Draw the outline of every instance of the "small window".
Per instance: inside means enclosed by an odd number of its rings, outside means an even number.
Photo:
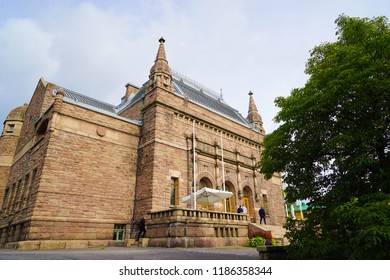
[[[24,207],[27,207],[29,204],[31,200],[32,194],[32,189],[36,178],[37,172],[37,168],[35,168],[32,173],[31,180],[29,183],[26,195],[26,199],[25,202]]]
[[[113,240],[120,241],[124,240],[125,238],[125,231],[126,225],[124,224],[116,224],[115,223],[114,228]]]
[[[22,180],[21,178],[18,182],[16,191],[15,192],[14,198],[13,199],[12,212],[16,209],[18,209],[18,206],[20,193],[22,186]]]
[[[19,209],[21,209],[24,205],[24,203],[26,199],[26,195],[27,189],[29,185],[29,180],[30,174],[26,174],[24,180],[24,181],[21,192],[20,199]]]
[[[2,206],[2,211],[0,211],[5,213],[5,205],[8,199],[9,193],[9,188],[6,188],[5,191],[4,198]],[[0,237],[1,239],[1,235],[0,233]]]
[[[7,124],[6,131],[6,133],[13,133],[15,129],[15,124]]]
[[[170,195],[170,206],[173,206],[178,205],[178,188],[179,182],[178,178],[171,178]]]
[[[266,215],[269,215],[268,202],[268,200],[267,195],[263,194],[262,196],[263,200],[263,205]]]
[[[48,126],[49,120],[47,119],[43,121],[39,126],[36,131],[36,134],[39,135],[44,135],[46,132],[48,128]]]

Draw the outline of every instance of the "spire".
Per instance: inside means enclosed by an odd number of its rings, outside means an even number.
[[[248,93],[249,97],[249,106],[247,120],[257,128],[261,129],[262,131],[262,127],[263,121],[262,123],[262,118],[258,112],[253,96],[253,94],[251,91]]]
[[[150,74],[149,77],[151,80],[153,76],[157,74],[163,74],[169,76],[171,80],[172,75],[170,67],[168,66],[168,62],[166,58],[165,48],[164,46],[165,40],[162,36],[159,40],[160,44],[159,47],[154,64],[150,70]]]

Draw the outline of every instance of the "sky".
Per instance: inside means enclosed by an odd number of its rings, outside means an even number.
[[[278,126],[273,120],[279,109],[273,104],[276,97],[289,95],[292,89],[303,87],[308,78],[304,71],[311,49],[324,42],[334,42],[337,38],[335,20],[342,14],[352,17],[390,16],[390,5],[387,0],[290,0],[180,0],[104,0],[92,1],[64,0],[0,0],[0,119],[2,123],[12,109],[29,102],[40,78],[80,93],[115,105],[119,104],[128,82],[140,86],[148,80],[149,71],[154,63],[161,35],[166,39],[165,46],[169,66],[174,70],[223,95],[224,101],[247,117],[249,101],[248,92],[252,91],[259,112],[262,116],[266,133],[273,132]]]

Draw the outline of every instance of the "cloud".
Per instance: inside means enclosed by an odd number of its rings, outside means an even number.
[[[34,22],[27,19],[9,19],[0,29],[0,44],[1,48],[0,55],[0,90],[1,115],[3,121],[10,110],[25,103],[28,103],[37,82],[42,73],[42,69],[54,73],[59,70],[59,61],[52,56],[51,51],[53,37]]]
[[[224,1],[216,0],[178,1],[160,0],[130,1],[124,0],[87,2],[75,1],[48,1],[43,5],[20,5],[13,9],[10,17],[5,12],[0,17],[0,117],[2,121],[11,109],[29,101],[38,79],[43,75],[46,80],[95,98],[115,104],[119,103],[127,82],[142,85],[147,79],[157,51],[159,38],[164,35],[169,66],[218,92],[222,89],[225,101],[246,116],[248,108],[248,93],[251,89],[268,133],[277,127],[272,121],[277,111],[273,103],[276,96],[288,96],[292,88],[303,86],[308,77],[303,73],[310,49],[324,41],[333,41],[335,29],[334,21],[339,14],[344,13],[353,16],[369,16],[380,15],[390,10],[385,2],[364,0],[315,2],[303,0],[298,3],[293,1]],[[18,1],[10,1],[9,6]]]

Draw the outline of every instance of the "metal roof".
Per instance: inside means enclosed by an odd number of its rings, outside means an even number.
[[[195,86],[190,82],[188,82],[181,77],[180,76],[180,80],[173,76],[173,82],[175,93],[184,97],[188,96],[189,100],[216,113],[224,116],[230,119],[246,126],[250,126],[247,120],[235,109],[226,104],[223,100],[221,96],[219,96],[213,92],[211,92],[206,88],[204,89],[199,87],[199,84]]]
[[[226,104],[223,100],[222,96],[207,88],[178,73],[173,71],[173,86],[175,94],[184,98],[188,97],[190,101],[195,103],[216,113],[232,120],[248,127],[251,127],[250,123],[235,109]],[[103,112],[107,112],[111,115],[117,115],[119,118],[119,113],[126,109],[130,105],[135,103],[145,95],[145,91],[148,83],[146,82],[141,88],[126,101],[117,106],[89,97],[68,89],[64,88],[65,97],[72,100],[76,103],[81,103],[90,107],[95,108]],[[57,86],[56,90],[58,90]]]
[[[64,88],[65,97],[69,98],[77,102],[80,102],[87,105],[106,111],[113,113],[116,113],[116,109],[115,106],[110,104],[81,94],[71,90]]]

